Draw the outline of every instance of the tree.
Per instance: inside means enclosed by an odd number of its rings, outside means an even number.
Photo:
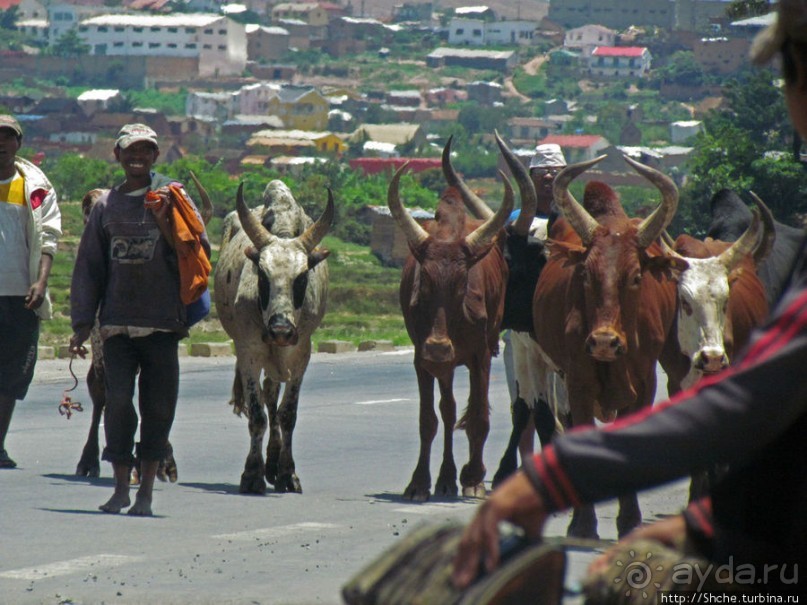
[[[725,88],[725,108],[713,111],[704,119],[704,132],[699,134],[694,144],[695,149],[688,163],[690,175],[687,185],[683,188],[678,212],[670,232],[686,231],[700,237],[708,224],[709,202],[713,194],[723,187],[733,189],[749,201],[748,192],[753,191],[763,199],[779,220],[795,224],[795,215],[807,211],[807,183],[804,178],[804,168],[794,157],[792,152],[793,128],[789,121],[781,89],[774,84],[774,74],[768,70],[752,70],[728,83]]]
[[[57,40],[50,49],[50,53],[55,56],[64,57],[76,57],[89,54],[90,46],[81,39],[75,29],[70,29]]]
[[[699,86],[703,84],[705,79],[705,75],[701,64],[695,59],[694,54],[690,51],[678,51],[673,53],[666,65],[656,70],[654,77],[661,82],[671,84],[676,84],[688,86]]]

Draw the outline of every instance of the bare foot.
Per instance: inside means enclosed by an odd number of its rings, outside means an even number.
[[[119,494],[115,493],[106,503],[99,506],[99,510],[112,514],[119,514],[123,508],[130,506],[130,499],[128,494]]]
[[[139,494],[136,497],[134,505],[128,510],[127,514],[133,516],[153,516],[151,505],[152,502],[150,497],[146,497]]]

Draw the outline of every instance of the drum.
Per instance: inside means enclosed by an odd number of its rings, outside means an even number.
[[[565,563],[565,552],[555,544],[532,544],[513,534],[504,537],[502,543],[502,562],[493,573],[483,575],[473,584],[463,591],[456,590],[451,583],[452,563],[464,526],[452,523],[420,525],[371,563],[343,586],[342,595],[347,605],[525,605],[558,605],[562,600]]]

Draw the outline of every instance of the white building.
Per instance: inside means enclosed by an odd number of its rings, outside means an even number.
[[[91,46],[90,54],[124,56],[165,56],[199,58],[199,76],[211,76],[240,75],[246,66],[247,54],[245,26],[221,15],[211,14],[178,14],[152,15],[110,14],[94,17],[81,21],[78,29],[80,37]]]
[[[235,102],[238,109],[237,113],[248,115],[267,115],[269,108],[269,101],[277,96],[282,86],[272,83],[262,82],[243,86],[236,94]]]
[[[520,20],[492,21],[461,17],[453,17],[448,26],[449,44],[456,45],[471,45],[475,46],[494,45],[529,45],[533,43],[537,26],[537,22]]]
[[[647,47],[615,47],[601,46],[595,48],[586,59],[587,73],[592,76],[625,78],[636,77],[643,77],[649,72],[652,57]]]
[[[122,96],[119,90],[115,89],[94,89],[85,92],[78,96],[77,101],[86,115],[90,116],[99,111],[105,110],[109,109],[111,103],[121,100]]]
[[[699,133],[703,131],[703,122],[699,120],[689,120],[685,121],[678,121],[670,123],[671,142],[674,144],[684,143]]]
[[[215,119],[220,121],[224,121],[232,117],[239,112],[237,108],[237,93],[229,92],[217,92],[213,93],[205,92],[189,92],[186,98],[186,116],[201,119]]]
[[[564,48],[581,49],[587,56],[596,46],[614,46],[617,36],[617,32],[601,25],[593,24],[567,30],[564,39]]]

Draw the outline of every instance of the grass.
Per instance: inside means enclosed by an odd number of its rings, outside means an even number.
[[[327,312],[322,324],[313,337],[315,350],[320,341],[336,339],[348,341],[356,345],[365,340],[390,340],[396,345],[406,345],[410,342],[406,333],[398,303],[398,288],[400,277],[400,268],[384,267],[368,248],[327,236],[322,245],[332,252],[328,259],[330,280]],[[80,202],[60,202],[63,232],[49,282],[49,288],[54,307],[54,318],[41,324],[40,344],[54,346],[67,344],[72,333],[69,317],[70,283],[76,252],[83,227]],[[224,342],[231,340],[219,323],[214,306],[210,316],[190,329],[189,342]],[[213,263],[216,263],[218,237],[214,235]]]

